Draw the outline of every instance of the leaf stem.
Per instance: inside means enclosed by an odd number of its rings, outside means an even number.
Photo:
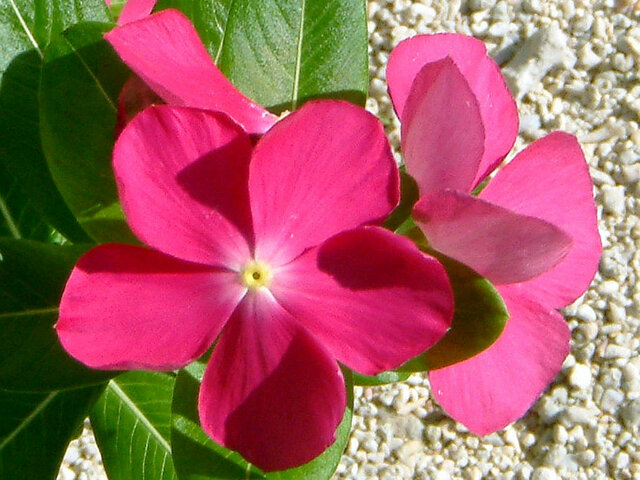
[[[301,0],[301,15],[299,29],[298,41],[294,76],[292,98],[292,105],[291,110],[294,111],[298,105],[298,95],[302,57],[302,49],[304,33],[304,28],[306,4],[306,0]]]
[[[18,239],[22,239],[22,235],[9,210],[7,205],[1,195],[0,198],[0,212],[4,218],[11,234],[13,238]]]

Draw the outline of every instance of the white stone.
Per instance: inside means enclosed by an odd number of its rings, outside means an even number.
[[[572,367],[570,374],[568,379],[571,386],[579,389],[587,389],[591,384],[593,380],[592,378],[591,369],[586,365],[578,363]]]
[[[622,373],[622,388],[629,393],[640,392],[640,373],[637,367],[630,363],[626,363],[621,369]]]
[[[559,478],[558,476],[552,468],[544,467],[539,467],[534,470],[531,477],[531,480],[558,480]]]
[[[544,465],[552,467],[556,467],[560,466],[565,459],[567,455],[567,450],[564,446],[560,445],[554,445],[546,454],[543,460]]]
[[[519,132],[527,134],[532,135],[541,128],[541,117],[537,114],[530,114],[528,115],[523,115],[520,117]]]
[[[597,409],[577,406],[574,405],[567,408],[565,412],[564,417],[567,421],[569,425],[577,423],[582,424],[588,424],[595,420],[598,416],[599,412]]]
[[[71,465],[75,464],[80,458],[80,450],[75,442],[68,447],[63,460],[66,464]]]
[[[76,474],[66,466],[62,466],[60,470],[58,480],[75,480],[76,478]]]
[[[619,290],[619,285],[617,281],[613,280],[605,280],[599,284],[597,288],[599,293],[604,296],[611,296],[616,294]]]
[[[606,389],[603,395],[600,403],[603,410],[607,412],[612,414],[616,412],[619,406],[624,400],[624,394],[618,390],[610,389]]]
[[[615,457],[614,464],[617,469],[620,470],[627,468],[629,466],[630,460],[629,454],[623,451],[619,452],[617,456]]]
[[[586,304],[581,304],[578,308],[576,316],[581,320],[588,322],[594,322],[597,318],[596,314],[592,307]]]
[[[603,191],[602,200],[605,211],[608,213],[616,215],[622,215],[625,210],[625,192],[624,187],[620,186],[612,187],[604,186],[602,190]]]
[[[621,408],[621,417],[625,424],[629,428],[637,427],[640,423],[640,397],[627,404]]]
[[[555,442],[560,445],[563,445],[567,443],[569,436],[567,431],[562,425],[558,424],[554,425],[553,433],[553,437]]]
[[[631,352],[628,348],[621,346],[613,344],[608,344],[604,352],[603,358],[609,359],[622,358],[628,358],[631,356]]]
[[[594,53],[591,44],[587,43],[578,51],[578,61],[581,66],[588,70],[598,65],[602,62],[602,58],[598,55]]]
[[[567,46],[567,36],[560,28],[557,22],[553,22],[547,27],[539,30],[529,38],[504,68],[503,72],[517,98],[521,98],[538,84],[551,68],[557,65],[563,65],[568,67],[574,64],[576,60],[574,53]]]

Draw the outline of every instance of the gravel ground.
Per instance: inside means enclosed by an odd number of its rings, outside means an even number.
[[[519,479],[544,480],[567,479],[640,479],[640,287],[636,281],[640,271],[640,256],[635,249],[640,237],[640,84],[637,73],[640,62],[640,0],[380,0],[369,2],[369,26],[371,42],[371,84],[368,108],[384,121],[396,152],[399,145],[399,127],[386,93],[385,68],[390,50],[403,39],[418,33],[455,32],[471,34],[485,41],[492,56],[500,63],[518,101],[521,125],[515,152],[552,130],[561,129],[576,134],[582,144],[593,175],[604,250],[599,272],[590,290],[565,312],[573,334],[573,347],[560,375],[522,420],[495,434],[480,439],[446,417],[430,395],[426,376],[414,375],[405,383],[373,388],[357,388],[353,433],[334,479],[435,479]],[[59,479],[105,480],[96,445],[88,429],[70,447]]]

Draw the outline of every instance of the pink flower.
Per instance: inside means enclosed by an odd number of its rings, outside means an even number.
[[[434,397],[452,417],[466,425],[473,432],[483,435],[500,429],[523,415],[557,374],[569,350],[570,332],[563,318],[556,310],[571,303],[584,292],[595,275],[602,248],[598,232],[591,180],[583,154],[575,138],[567,133],[555,132],[533,143],[499,171],[476,198],[470,194],[504,158],[514,143],[518,128],[516,105],[495,62],[489,58],[481,41],[463,35],[443,34],[415,37],[400,44],[391,54],[387,71],[390,93],[402,124],[402,147],[407,170],[418,182],[421,198],[412,210],[415,221],[425,234],[431,247],[467,265],[494,283],[504,300],[510,315],[503,333],[491,347],[467,361],[429,372]]]
[[[338,101],[313,101],[276,124],[253,146],[248,134],[224,114],[185,107],[152,106],[134,118],[119,137],[114,150],[114,169],[122,205],[132,230],[148,247],[111,244],[98,246],[81,258],[70,276],[61,301],[57,332],[66,351],[91,368],[173,370],[196,360],[217,340],[200,389],[199,410],[202,426],[210,436],[268,472],[304,464],[332,443],[346,404],[344,380],[336,360],[367,376],[394,368],[436,343],[449,327],[453,310],[452,295],[445,271],[437,261],[419,251],[409,240],[376,226],[398,204],[398,170],[379,121],[359,107]]]
[[[104,36],[112,45],[121,58],[163,101],[171,105],[194,107],[226,113],[250,134],[263,134],[276,122],[277,117],[247,98],[231,84],[213,62],[191,22],[179,11],[169,9],[117,27]],[[124,86],[123,94],[148,96],[140,85],[134,81]],[[127,112],[121,101],[119,111],[120,122],[125,123]]]

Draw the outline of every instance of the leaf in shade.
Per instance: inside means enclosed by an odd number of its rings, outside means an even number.
[[[103,389],[104,385],[99,385],[80,389],[39,393],[28,393],[0,391],[0,467],[0,479],[5,480],[23,480],[27,479],[52,480],[56,478],[64,454],[69,443]]]
[[[287,110],[293,110],[308,100],[316,98],[344,99],[364,106],[368,87],[368,39],[366,19],[366,2],[362,0],[230,0],[211,0],[204,2],[192,2],[188,0],[163,0],[158,8],[177,7],[191,18],[215,62],[230,81],[251,99],[277,113]]]
[[[40,93],[40,125],[45,155],[54,180],[67,203],[86,231],[98,241],[137,242],[125,222],[119,203],[111,162],[117,113],[117,97],[129,73],[108,43],[103,40],[103,35],[113,25],[82,23],[73,26],[51,41],[45,52]]]
[[[89,416],[102,457],[104,466],[110,480],[177,480],[171,455],[170,439],[171,419],[171,402],[175,375],[155,372],[131,371],[111,380]]]
[[[206,364],[199,362],[195,362],[179,372],[177,379],[173,399],[172,430],[171,434],[174,460],[179,480],[229,480],[238,478],[276,480],[326,480],[331,478],[337,466],[347,442],[350,433],[353,405],[353,385],[350,372],[343,370],[347,386],[347,407],[344,417],[337,430],[335,442],[321,455],[305,465],[287,470],[265,474],[242,458],[239,454],[215,443],[200,427],[197,406],[198,392]]]
[[[14,176],[7,172],[3,165],[0,163],[0,237],[11,237],[15,239],[20,239],[24,238],[43,241],[49,241],[53,234],[53,230],[45,221],[41,213],[35,209],[30,199],[24,192],[17,180]]]
[[[452,327],[436,345],[424,353],[400,367],[399,371],[412,372],[439,369],[467,359],[487,349],[500,335],[503,330],[509,315],[506,307],[499,293],[489,281],[464,265],[434,251],[427,251],[442,263],[448,273],[454,293],[455,310]]]
[[[384,223],[383,226],[388,229],[394,231],[401,227],[401,225],[410,217],[414,204],[419,200],[419,190],[416,182],[410,175],[406,173],[404,166],[400,167],[401,193],[401,197],[399,205],[394,209]]]
[[[20,188],[29,199],[34,210],[40,212],[48,222],[70,240],[87,242],[88,238],[79,226],[57,190],[52,180],[42,152],[39,130],[38,88],[42,63],[42,53],[51,37],[76,22],[86,20],[108,21],[109,17],[103,0],[89,0],[82,2],[71,0],[40,1],[32,0],[13,0],[0,3],[0,110],[0,166],[4,167],[8,182],[19,181]]]
[[[104,372],[87,368],[69,356],[62,348],[53,327],[57,317],[59,300],[67,278],[76,260],[86,250],[88,246],[63,246],[22,240],[0,239],[0,337],[0,389],[18,391],[46,391],[70,388],[100,383],[117,374],[117,372]]]
[[[354,385],[365,386],[376,386],[405,381],[410,377],[410,373],[391,371],[383,372],[375,376],[371,376],[363,375],[353,372],[353,379]]]

